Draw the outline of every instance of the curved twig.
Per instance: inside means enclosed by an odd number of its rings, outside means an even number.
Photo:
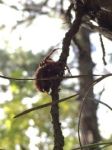
[[[80,148],[82,150],[82,147],[80,135],[80,127],[81,117],[84,106],[86,99],[87,98],[90,91],[92,87],[104,79],[112,75],[109,74],[108,75],[100,77],[101,78],[96,79],[88,89],[84,96],[84,98],[83,98],[81,107],[79,115],[78,128],[78,136],[79,140]],[[102,104],[103,104],[110,109],[112,108],[110,107],[106,104],[102,102]],[[100,104],[100,101],[99,102]]]

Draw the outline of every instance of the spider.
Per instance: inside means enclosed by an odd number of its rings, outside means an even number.
[[[52,78],[51,80],[49,78],[55,77],[59,77],[63,76],[63,72],[64,74],[62,67],[63,69],[63,64],[61,62],[52,60],[50,57],[57,49],[55,49],[51,51],[44,59],[39,65],[39,66],[36,71],[35,75],[36,81],[35,79],[35,83],[37,90],[38,90],[42,92],[46,92],[49,93],[52,88],[53,82]],[[38,80],[40,79],[48,79],[50,80]],[[66,65],[65,67],[67,68]]]

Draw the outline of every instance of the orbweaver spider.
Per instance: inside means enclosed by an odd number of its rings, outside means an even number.
[[[51,52],[49,53],[51,54],[47,54],[49,55],[45,57],[43,61],[39,64],[39,66],[36,71],[35,75],[36,81],[35,79],[35,83],[37,90],[38,90],[42,92],[45,92],[50,93],[48,92],[52,89],[53,81],[53,80],[49,78],[55,77],[53,78],[57,77],[61,77],[63,74],[64,73],[62,67],[63,69],[63,64],[61,62],[52,60],[50,57],[57,49],[55,49]],[[40,79],[49,79],[47,80],[38,80]]]

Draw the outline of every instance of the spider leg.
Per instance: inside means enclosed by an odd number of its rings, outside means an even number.
[[[59,49],[60,48],[55,48],[57,49],[53,49],[44,59],[45,60],[49,59],[49,58],[55,51]]]

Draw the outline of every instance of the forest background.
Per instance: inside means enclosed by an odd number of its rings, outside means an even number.
[[[50,95],[46,93],[42,93],[36,90],[34,83],[34,81],[25,79],[33,78],[37,67],[42,60],[46,57],[51,50],[58,48],[51,57],[56,61],[58,60],[63,50],[63,40],[67,32],[71,27],[73,22],[77,17],[77,12],[79,9],[78,1],[50,0],[43,1],[25,0],[9,0],[0,1],[0,21],[1,19],[0,29],[0,96],[0,148],[11,150],[36,150],[41,149],[48,150],[53,149],[55,136],[54,138],[53,128],[51,120],[50,107],[48,107],[38,110],[33,111],[17,118],[12,118],[16,115],[30,108],[44,104],[52,100]],[[64,150],[74,149],[79,146],[78,127],[79,120],[80,118],[81,130],[80,128],[81,136],[81,141],[83,145],[101,142],[110,142],[110,144],[98,145],[96,146],[98,150],[103,149],[103,146],[109,146],[104,149],[111,150],[111,135],[112,131],[111,127],[112,115],[111,111],[107,108],[105,104],[102,105],[101,102],[106,103],[110,108],[112,104],[111,99],[111,65],[112,61],[111,44],[111,32],[112,28],[110,11],[112,10],[110,5],[111,1],[109,1],[107,6],[104,1],[81,1],[81,6],[85,8],[86,15],[84,16],[79,29],[72,39],[70,47],[70,53],[67,62],[71,74],[66,70],[66,76],[79,76],[71,79],[65,79],[61,82],[59,94],[61,99],[78,93],[78,97],[73,98],[59,104],[60,118],[61,126],[64,138]],[[84,105],[85,108],[82,113],[81,118],[79,115],[81,111],[82,102],[84,99],[86,93],[90,87],[89,96],[85,98],[87,99]],[[105,74],[99,83],[91,87],[92,83],[100,77],[101,77]],[[100,9],[96,10],[95,11],[96,5],[100,6]],[[17,79],[24,79],[22,80],[15,80]],[[85,75],[81,77],[80,75]]]

